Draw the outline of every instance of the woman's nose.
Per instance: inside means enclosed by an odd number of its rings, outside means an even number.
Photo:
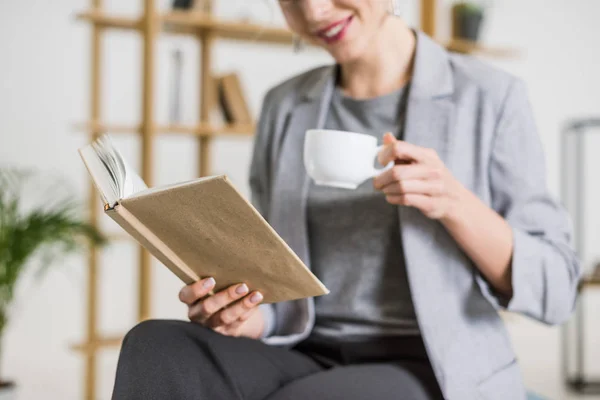
[[[333,7],[333,0],[305,0],[301,2],[303,8],[303,12],[307,21],[310,22],[316,22],[324,20],[329,14]]]

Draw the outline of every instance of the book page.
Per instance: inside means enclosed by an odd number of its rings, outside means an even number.
[[[111,171],[111,167],[106,161],[101,158],[91,144],[79,149],[79,153],[92,179],[92,181],[99,192],[104,205],[114,205],[119,199],[119,191],[114,172]]]
[[[122,189],[122,193],[121,198],[126,198],[143,191],[148,189],[147,185],[135,170],[131,167],[127,161],[121,158],[124,166],[125,177]]]
[[[140,191],[147,189],[147,186],[143,180],[135,170],[122,155],[111,139],[109,135],[103,135],[97,142],[98,150],[99,154],[107,158],[107,162],[115,171],[115,176],[118,187],[119,199],[122,199],[130,196]]]
[[[118,201],[134,194],[147,189],[147,186],[138,174],[123,157],[108,135],[104,134],[100,138],[79,150],[79,152],[105,204],[112,208]]]

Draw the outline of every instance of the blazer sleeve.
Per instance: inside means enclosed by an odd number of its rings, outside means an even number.
[[[271,91],[268,91],[264,97],[257,123],[257,129],[255,134],[249,174],[250,200],[253,205],[265,220],[269,220],[268,212],[270,205],[270,194],[271,190],[270,183],[270,157],[271,139],[273,128],[274,119],[272,110]],[[265,318],[265,329],[261,338],[269,337],[275,331],[275,317],[274,306],[271,304],[262,304],[258,306]]]
[[[572,246],[572,234],[571,221],[565,209],[549,195],[546,182],[545,158],[524,83],[519,79],[515,79],[509,88],[500,112],[489,165],[492,207],[506,219],[512,229],[513,237],[513,251],[511,263],[513,294],[510,299],[502,298],[478,272],[476,279],[485,296],[495,307],[526,315],[546,324],[561,324],[569,318],[575,306],[578,283],[581,276],[581,266]]]

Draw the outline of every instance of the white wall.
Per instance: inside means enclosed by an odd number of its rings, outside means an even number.
[[[89,29],[85,23],[74,21],[75,12],[86,8],[88,2],[81,0],[41,1],[27,2],[0,0],[0,160],[2,164],[34,166],[64,174],[80,191],[82,198],[87,195],[86,176],[75,150],[86,142],[86,136],[71,129],[74,123],[85,120],[89,107]],[[484,32],[485,39],[490,43],[518,47],[523,53],[519,59],[492,62],[523,77],[527,82],[548,159],[548,181],[552,192],[559,194],[559,129],[566,119],[577,116],[600,114],[599,29],[600,2],[593,0],[503,0],[495,2]],[[16,306],[3,344],[2,375],[18,381],[23,399],[36,398],[77,399],[82,397],[83,359],[68,346],[84,338],[85,314],[85,265],[82,257],[72,257],[39,282],[28,277],[21,282]],[[311,51],[296,55],[289,48],[223,43],[216,48],[216,71],[236,70],[240,73],[254,112],[258,111],[264,93],[272,85],[286,77],[330,60],[323,52]],[[140,42],[133,33],[109,33],[104,44],[106,54],[103,111],[106,120],[115,123],[136,122],[140,114]],[[124,242],[109,248],[104,257],[101,273],[101,331],[107,334],[118,334],[127,330],[135,320],[135,247]],[[559,330],[514,317],[509,322],[529,386],[553,398],[562,398],[559,371]],[[160,93],[155,110],[159,122],[167,122],[170,57],[172,49],[179,47],[185,50],[185,95],[183,119],[188,122],[196,121],[197,45],[192,39],[165,37],[160,42],[157,57],[159,65],[155,82]],[[174,136],[156,140],[155,184],[193,177],[196,170],[194,140],[186,137]],[[213,167],[215,173],[226,173],[247,194],[247,169],[250,158],[251,138],[218,139]],[[178,281],[160,265],[154,265],[153,315],[162,318],[185,318],[185,310],[177,301]],[[219,2],[218,13],[232,17],[247,16],[270,21],[270,9],[264,4],[271,4],[275,23],[282,24],[275,0],[233,1]],[[109,399],[117,355],[117,350],[106,350],[100,357],[100,398]],[[135,137],[118,136],[118,143],[133,163],[137,163]],[[113,11],[136,14],[139,1],[105,1]],[[412,23],[418,20],[415,1],[403,0],[406,18]],[[597,241],[600,234],[597,229],[589,231]],[[600,257],[590,249],[585,258]],[[105,219],[108,230],[116,228]]]

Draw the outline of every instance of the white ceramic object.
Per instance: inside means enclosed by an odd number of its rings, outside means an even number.
[[[376,138],[370,135],[352,132],[322,129],[312,129],[306,131],[303,151],[305,168],[309,176],[314,180],[317,185],[321,185],[349,189],[355,189],[364,181],[380,174],[394,165],[393,161],[383,168],[376,168],[377,155],[383,146],[378,146]]]

